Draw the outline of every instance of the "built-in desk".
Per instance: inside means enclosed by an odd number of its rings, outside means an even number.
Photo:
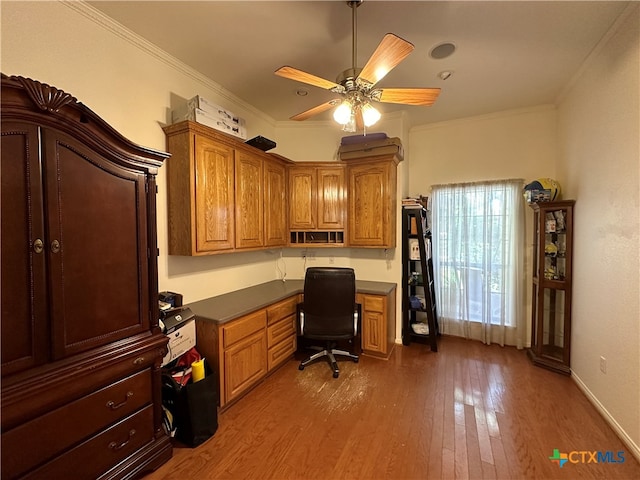
[[[292,357],[296,349],[296,306],[303,294],[304,280],[276,280],[195,302],[187,305],[196,316],[197,348],[219,375],[220,389],[220,406],[224,407],[235,401],[270,372]],[[357,303],[362,304],[362,317],[361,338],[363,354],[388,358],[394,346],[395,334],[395,309],[396,283],[356,280]]]

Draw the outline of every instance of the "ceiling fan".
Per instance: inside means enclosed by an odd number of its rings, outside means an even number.
[[[376,84],[413,51],[415,45],[391,33],[386,34],[363,68],[357,68],[357,9],[364,0],[353,0],[346,2],[352,10],[352,68],[343,71],[334,82],[289,66],[284,66],[275,71],[276,75],[325,89],[340,95],[342,98],[334,99],[293,116],[291,120],[301,121],[339,105],[334,112],[334,119],[343,126],[343,130],[351,132],[375,124],[380,117],[380,113],[370,103],[377,102],[424,106],[433,105],[440,92],[440,88],[375,88]]]

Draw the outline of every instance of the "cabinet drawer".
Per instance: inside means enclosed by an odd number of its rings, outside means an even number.
[[[276,345],[268,351],[268,371],[270,371],[292,356],[296,350],[296,335],[292,335]]]
[[[266,310],[262,310],[233,321],[223,326],[222,330],[223,334],[223,346],[226,348],[256,332],[266,326]]]
[[[124,419],[117,424],[96,435],[24,477],[26,479],[60,479],[65,478],[72,479],[95,479],[101,474],[153,440],[153,405],[149,406]]]
[[[152,401],[152,388],[151,371],[147,369],[117,382],[32,420],[2,434],[2,473],[9,478],[22,474],[30,467],[45,461],[74,444],[115,422]],[[30,452],[26,456],[23,452]]]
[[[373,296],[365,295],[364,298],[363,311],[370,311],[384,313],[384,297],[377,296]]]
[[[289,336],[296,333],[296,315],[292,315],[268,327],[267,334],[267,342],[268,348],[271,348],[282,341]]]
[[[280,302],[267,308],[267,312],[268,324],[271,325],[276,322],[288,316],[296,313],[296,311],[298,300],[298,295],[295,296]]]

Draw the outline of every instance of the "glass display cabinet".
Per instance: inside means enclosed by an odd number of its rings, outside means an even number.
[[[532,324],[531,345],[528,354],[534,364],[565,374],[570,375],[571,314],[573,219],[574,200],[535,203],[530,205],[534,212]]]

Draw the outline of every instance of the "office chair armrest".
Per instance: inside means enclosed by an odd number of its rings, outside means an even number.
[[[296,305],[296,319],[297,335],[299,336],[303,335],[304,331],[304,302],[301,302]]]
[[[359,332],[361,324],[362,311],[362,307],[360,303],[356,303],[356,309],[354,312],[354,336],[357,336]]]

